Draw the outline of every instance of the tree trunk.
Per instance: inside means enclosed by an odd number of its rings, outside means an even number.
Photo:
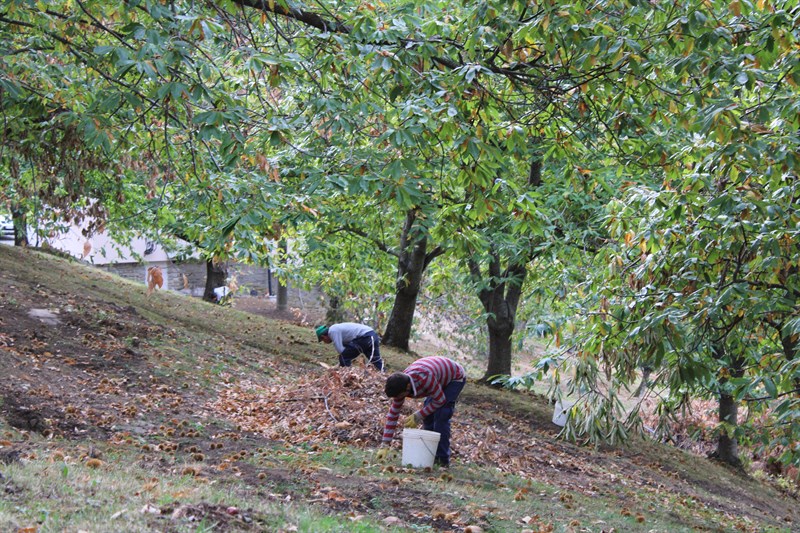
[[[738,403],[735,397],[725,389],[726,379],[720,379],[719,386],[719,423],[726,423],[735,428],[738,424]],[[729,436],[727,431],[721,431],[718,437],[717,448],[712,456],[725,463],[737,467],[741,467],[742,463],[738,456],[738,442],[735,436]],[[730,359],[728,371],[731,377],[736,378],[744,376],[744,359],[737,357]],[[724,346],[715,346],[713,351],[716,359],[722,361],[726,360],[726,352]]]
[[[286,312],[288,309],[288,285],[280,279],[278,281],[276,305],[276,310],[279,312]],[[282,239],[279,241],[280,255],[282,262],[286,257],[288,249],[286,240]]]
[[[648,388],[648,381],[651,374],[653,370],[653,368],[647,365],[641,366],[642,372],[642,376],[641,381],[636,391],[633,396],[639,398],[645,393]]]
[[[507,314],[501,317],[487,319],[489,350],[489,354],[486,372],[482,379],[490,384],[494,376],[511,375],[512,349],[512,337],[514,329],[514,317]]]
[[[382,339],[382,344],[394,347],[403,350],[408,350],[416,304],[419,289],[407,288],[409,289],[397,289],[395,299]]]
[[[414,315],[425,267],[427,266],[426,255],[427,239],[423,238],[412,246],[410,252],[402,252],[398,261],[398,273],[395,288],[395,300],[382,339],[383,344],[395,347],[404,350],[408,350]]]
[[[795,357],[798,357],[797,349],[798,347],[798,341],[795,335],[786,332],[783,324],[776,327],[781,337],[781,341],[784,354],[787,361],[793,361]],[[794,377],[794,388],[800,392],[800,376]]]
[[[344,311],[340,306],[340,302],[339,297],[335,296],[329,296],[329,303],[328,307],[326,311],[325,324],[332,324],[339,323],[345,321],[346,317]]]
[[[19,209],[18,207],[12,206],[11,211],[14,230],[14,240],[15,246],[28,246],[27,231],[27,218],[23,210]]]
[[[276,302],[276,310],[279,312],[284,312],[288,310],[288,286],[281,281],[278,281],[277,293]]]
[[[742,463],[738,456],[738,442],[736,438],[728,435],[726,431],[722,431],[718,438],[717,448],[714,456],[718,459],[730,465],[739,467]],[[731,395],[721,391],[719,401],[719,421],[727,423],[731,425],[736,426],[738,422],[738,404],[735,398]]]
[[[521,294],[522,285],[527,271],[525,263],[509,265],[504,272],[500,272],[501,262],[498,254],[492,251],[484,288],[479,291],[479,298],[487,315],[487,325],[489,337],[489,350],[487,368],[482,380],[490,384],[494,376],[511,375],[512,345],[512,337],[515,327],[516,313]],[[473,281],[480,282],[483,278],[478,264],[471,258],[468,262]]]
[[[203,300],[211,302],[216,302],[214,291],[215,288],[226,285],[227,281],[227,266],[224,262],[216,263],[210,259],[206,261],[206,272],[207,270],[206,282],[204,291]]]
[[[527,273],[527,265],[533,256],[532,250],[523,251],[507,258],[505,272],[501,271],[503,261],[498,251],[492,246],[489,251],[490,260],[485,283],[477,262],[472,257],[467,260],[472,280],[483,287],[479,292],[479,298],[488,316],[487,323],[489,339],[489,351],[486,372],[481,380],[490,384],[495,376],[511,375],[512,347],[512,338],[516,323],[516,314],[522,291],[522,287]],[[542,182],[542,159],[537,155],[531,161],[528,178],[528,187],[539,188]]]
[[[395,288],[395,300],[381,342],[385,345],[408,351],[415,310],[425,270],[432,260],[443,252],[438,247],[429,253],[427,251],[427,235],[415,232],[414,225],[417,215],[416,211],[408,211],[401,238],[398,262],[398,270]]]

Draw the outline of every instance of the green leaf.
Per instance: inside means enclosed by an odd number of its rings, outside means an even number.
[[[776,385],[772,378],[766,375],[762,381],[764,385],[766,392],[773,398],[778,398],[778,390]]]

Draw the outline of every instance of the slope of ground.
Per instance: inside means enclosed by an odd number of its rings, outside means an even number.
[[[2,245],[0,253],[0,475],[5,497],[0,500],[0,528],[4,531],[566,531],[791,531],[800,527],[797,500],[769,485],[708,461],[653,442],[637,441],[627,448],[589,449],[558,440],[551,409],[542,398],[467,384],[454,421],[454,466],[447,470],[401,468],[399,441],[389,462],[377,462],[374,455],[388,403],[382,393],[383,377],[368,368],[336,369],[333,348],[316,343],[312,329],[160,291],[148,297],[144,287],[71,261]],[[391,371],[404,368],[414,357],[387,349],[384,354]]]

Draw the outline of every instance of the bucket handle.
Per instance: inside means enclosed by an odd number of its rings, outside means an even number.
[[[425,439],[420,436],[419,439],[428,452],[435,456],[436,454],[436,449],[433,450],[433,451],[429,448],[428,443]],[[437,449],[438,447],[438,442],[437,444]]]
[[[428,443],[423,439],[422,438],[423,444],[429,453],[433,455],[435,458],[436,453],[436,449],[432,450],[428,447]],[[438,446],[437,447],[438,449]]]

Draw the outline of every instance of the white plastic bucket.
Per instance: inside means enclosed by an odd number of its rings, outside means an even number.
[[[413,429],[407,428],[403,430],[402,465],[416,467],[432,467],[440,438],[440,434],[436,432],[418,429]]]
[[[567,420],[569,411],[574,405],[576,401],[557,401],[555,405],[553,417],[552,422],[556,425],[563,427],[566,425]]]

